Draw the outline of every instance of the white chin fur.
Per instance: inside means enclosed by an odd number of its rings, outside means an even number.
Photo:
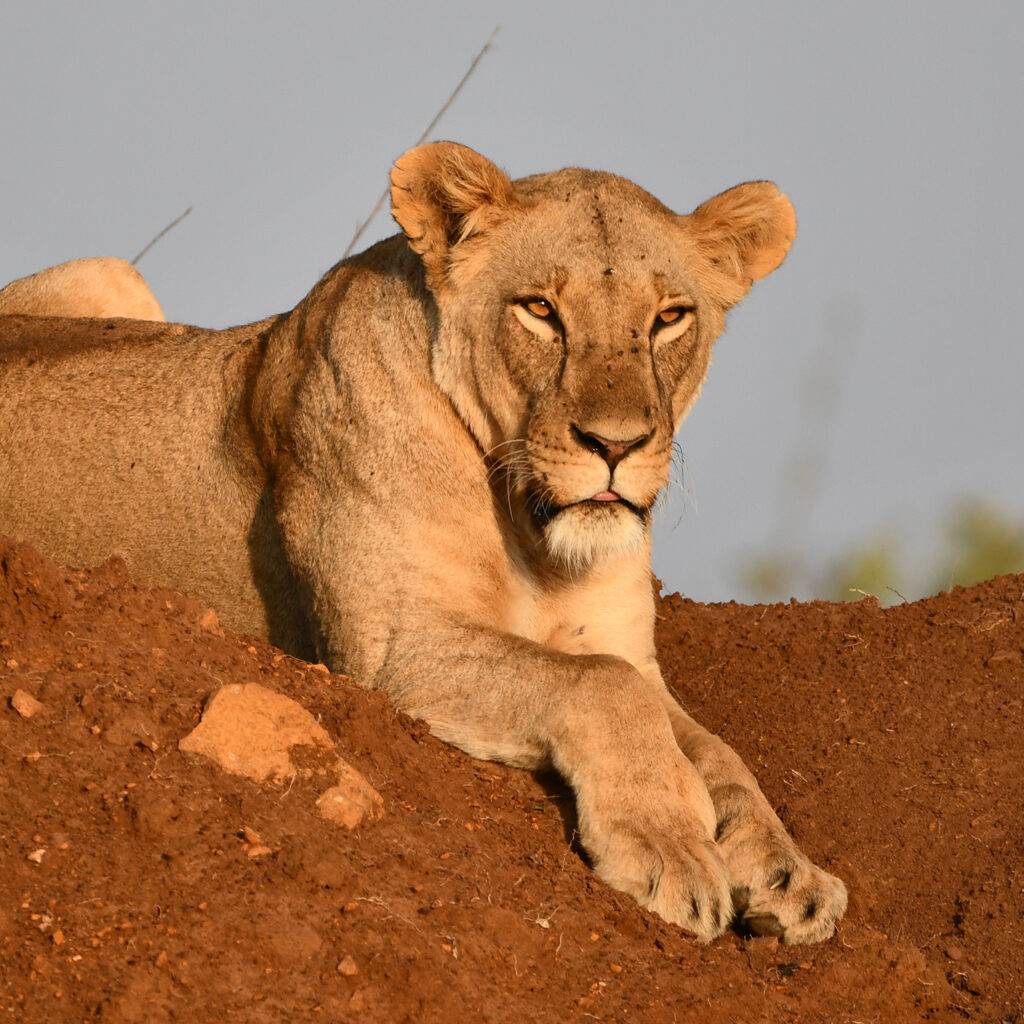
[[[583,503],[565,508],[544,526],[543,532],[547,548],[553,557],[575,571],[585,570],[599,560],[625,554],[635,550],[643,543],[646,533],[645,525],[637,515],[622,505]]]

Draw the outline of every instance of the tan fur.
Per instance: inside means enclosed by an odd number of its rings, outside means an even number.
[[[119,258],[98,257],[73,260],[14,281],[0,290],[0,315],[23,315],[101,318],[121,317],[165,322],[166,318],[158,302],[140,273],[129,263]]]
[[[722,932],[736,913],[748,927],[796,942],[823,940],[845,908],[845,888],[799,852],[735,752],[691,720],[668,694],[654,656],[649,527],[651,507],[668,478],[672,437],[701,385],[728,307],[784,258],[796,229],[790,202],[769,183],[742,185],[681,217],[623,178],[574,169],[513,181],[465,147],[437,142],[399,158],[392,175],[394,215],[405,232],[332,269],[293,312],[252,326],[217,332],[174,326],[7,319],[0,354],[0,530],[34,541],[59,559],[83,564],[121,553],[139,581],[171,583],[210,603],[233,629],[257,634],[387,691],[400,707],[475,756],[558,770],[576,790],[580,840],[602,878],[705,940]]]

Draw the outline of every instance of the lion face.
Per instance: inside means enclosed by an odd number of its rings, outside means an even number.
[[[475,437],[489,465],[495,493],[520,527],[536,535],[556,561],[575,570],[643,543],[654,503],[669,477],[674,432],[699,392],[728,308],[783,259],[796,229],[791,206],[772,184],[739,185],[686,216],[678,216],[631,182],[608,174],[571,169],[512,182],[491,164],[467,148],[439,142],[413,150],[398,161],[392,173],[393,213],[422,259],[438,307],[439,325],[432,355],[433,374]]]

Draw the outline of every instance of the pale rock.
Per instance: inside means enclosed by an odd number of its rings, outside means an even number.
[[[179,742],[179,750],[208,757],[227,771],[260,782],[270,781],[279,784],[297,775],[311,779],[313,770],[296,766],[289,755],[292,747],[303,746],[333,751],[335,746],[327,733],[304,708],[292,699],[258,684],[230,684],[221,688],[209,702],[197,727]],[[336,782],[319,797],[316,805],[325,819],[352,830],[364,821],[379,818],[383,813],[383,800],[366,779],[339,757],[330,769],[316,773],[334,777]],[[253,848],[260,847],[258,854],[250,850],[251,856],[272,852],[253,842]]]
[[[11,707],[24,719],[30,719],[35,715],[45,710],[45,706],[30,694],[23,690],[18,689],[10,699]]]
[[[357,964],[352,956],[347,955],[337,964],[337,971],[344,976],[351,977],[359,973]]]
[[[301,745],[330,749],[333,745],[325,730],[294,700],[258,684],[229,684],[221,688],[209,702],[196,729],[179,742],[179,750],[208,756],[227,771],[261,782],[269,780],[280,783],[299,772],[290,759],[290,747]]]

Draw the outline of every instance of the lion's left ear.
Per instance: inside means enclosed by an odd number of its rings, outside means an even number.
[[[715,288],[724,304],[731,307],[745,295],[753,283],[776,269],[786,256],[796,235],[795,213],[789,199],[771,182],[762,181],[741,184],[708,200],[685,219],[699,247],[710,260],[716,281]]]
[[[412,248],[422,255],[430,287],[437,289],[446,282],[450,251],[462,241],[484,230],[519,201],[509,178],[492,163],[468,147],[448,142],[436,142],[422,145],[408,151],[396,161],[390,175],[392,214],[406,235]]]

